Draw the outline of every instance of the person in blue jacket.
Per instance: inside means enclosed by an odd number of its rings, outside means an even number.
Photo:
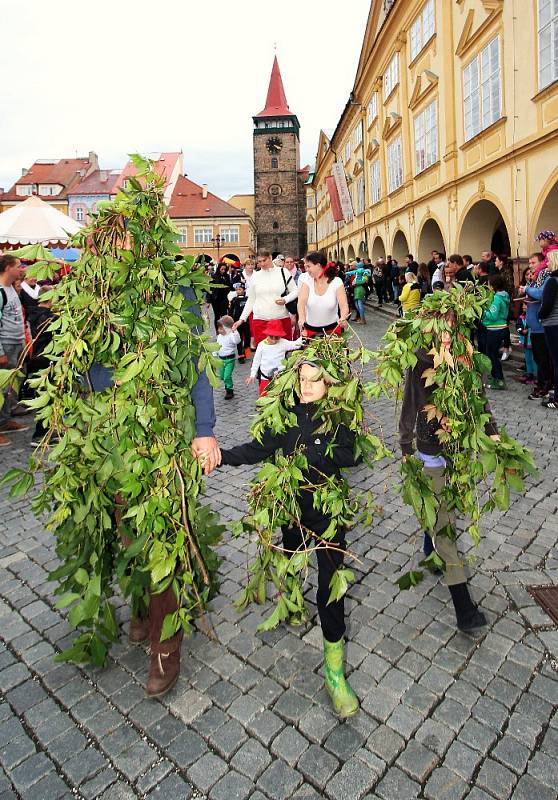
[[[182,630],[171,638],[161,642],[161,631],[166,616],[177,611],[177,601],[172,585],[165,591],[159,594],[151,593],[148,618],[132,617],[130,621],[129,640],[132,644],[141,644],[149,640],[150,648],[150,668],[146,688],[149,697],[159,697],[165,694],[175,685],[180,673],[180,648],[183,635]],[[221,463],[221,453],[213,431],[216,421],[214,405],[213,391],[206,374],[203,370],[198,374],[198,378],[191,392],[192,401],[195,412],[195,427],[196,435],[192,441],[191,446],[194,457],[199,458],[203,453],[203,470],[207,476]],[[112,370],[96,362],[85,375],[85,382],[93,392],[102,392],[112,386]],[[195,297],[191,288],[179,287],[186,300],[195,301]],[[115,511],[115,522],[119,525],[121,510],[117,507]],[[192,311],[200,317],[200,312],[198,306],[192,306]]]
[[[530,272],[530,279],[525,287],[519,287],[520,296],[524,294],[527,304],[526,321],[531,333],[531,341],[533,357],[537,365],[537,381],[535,387],[529,395],[530,400],[543,400],[548,393],[552,384],[553,371],[543,326],[539,319],[541,304],[544,288],[550,276],[550,272],[545,257],[542,253],[535,253],[529,258]]]

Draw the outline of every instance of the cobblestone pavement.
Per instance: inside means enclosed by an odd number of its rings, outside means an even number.
[[[52,584],[47,583],[47,571],[55,564],[51,538],[32,514],[27,499],[10,500],[2,489],[0,533],[0,740],[0,799],[52,800],[69,796],[113,800],[136,797],[186,798],[204,796],[217,800],[312,798],[406,800],[418,797],[433,800],[487,799],[550,800],[558,795],[558,631],[525,591],[525,585],[558,583],[558,477],[556,420],[538,404],[527,401],[525,388],[513,384],[507,393],[495,393],[493,404],[497,417],[534,450],[541,471],[523,497],[515,496],[509,512],[486,518],[479,562],[471,581],[473,594],[489,617],[489,627],[478,639],[456,632],[448,592],[433,576],[412,592],[400,593],[393,582],[421,547],[415,519],[393,490],[398,481],[396,464],[382,463],[373,474],[363,467],[351,471],[354,485],[375,488],[384,513],[370,529],[354,531],[352,549],[360,558],[348,603],[348,658],[351,682],[363,702],[360,714],[344,724],[337,723],[322,685],[319,626],[297,632],[284,626],[263,636],[255,632],[264,612],[259,608],[238,614],[231,604],[246,577],[246,545],[227,536],[222,546],[222,587],[212,615],[218,643],[198,634],[183,643],[183,671],[177,687],[159,703],[145,698],[147,653],[126,643],[126,606],[118,609],[124,632],[106,671],[55,664],[52,657],[71,640],[71,629],[53,605]],[[209,478],[207,496],[226,522],[240,518],[244,507],[242,496],[253,469],[226,469]],[[235,372],[237,398],[225,404],[218,391],[218,437],[228,445],[245,440],[253,397],[242,385],[247,366]],[[373,410],[389,445],[395,445],[395,416],[392,404],[383,400]],[[24,464],[29,451],[22,434],[0,456],[2,468]],[[374,345],[387,325],[385,317],[372,316],[363,338]]]

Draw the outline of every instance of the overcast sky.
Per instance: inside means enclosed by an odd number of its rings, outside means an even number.
[[[268,0],[96,0],[90,4],[67,0],[0,0],[2,28],[0,57],[0,185],[7,189],[36,158],[74,157],[95,150],[103,168],[122,168],[128,152],[153,153],[183,149],[185,171],[193,181],[208,183],[211,190],[224,197],[253,190],[252,167],[252,116],[264,108],[275,44],[289,104],[301,121],[301,164],[314,161],[320,128],[333,129],[351,91],[371,0]]]

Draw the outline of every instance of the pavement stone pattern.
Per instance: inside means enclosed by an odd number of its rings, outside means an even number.
[[[222,585],[211,615],[217,641],[198,633],[183,643],[181,677],[174,691],[158,702],[145,698],[148,658],[144,650],[127,644],[128,607],[119,604],[122,635],[106,670],[55,663],[52,658],[72,640],[73,632],[54,605],[53,587],[46,575],[56,563],[52,537],[32,514],[29,498],[9,499],[5,488],[0,489],[0,799],[53,800],[64,798],[123,800],[130,798],[209,798],[213,800],[315,800],[371,800],[462,800],[550,800],[558,796],[558,630],[525,591],[529,584],[558,584],[558,496],[557,427],[550,414],[537,403],[528,401],[526,389],[510,381],[509,390],[490,397],[498,420],[533,449],[540,471],[523,496],[515,496],[507,514],[492,513],[484,522],[483,539],[471,577],[472,594],[488,615],[490,626],[476,638],[456,631],[448,592],[439,579],[430,576],[412,592],[400,593],[394,582],[398,574],[419,558],[422,540],[412,513],[394,490],[399,482],[397,462],[381,462],[372,473],[364,466],[352,470],[351,481],[359,489],[374,489],[383,512],[369,529],[355,529],[351,535],[357,581],[348,592],[348,667],[352,684],[363,704],[360,714],[341,725],[333,715],[322,682],[321,635],[315,612],[315,572],[311,572],[307,593],[313,623],[304,630],[282,627],[262,635],[255,631],[267,610],[253,606],[239,614],[232,605],[242,586],[253,546],[226,535],[220,548]],[[242,385],[249,365],[235,369],[236,398],[227,402],[217,390],[218,438],[226,446],[245,441],[255,394]],[[238,519],[244,511],[243,496],[254,469],[248,467],[218,471],[207,480],[207,498],[225,522]],[[391,401],[381,400],[371,410],[380,431],[396,453],[397,411]],[[31,431],[13,438],[13,446],[0,451],[0,471],[26,464]],[[370,311],[368,326],[355,329],[367,344],[375,346],[389,323],[385,317]]]

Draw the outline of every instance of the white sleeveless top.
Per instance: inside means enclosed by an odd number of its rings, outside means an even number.
[[[338,316],[338,301],[336,293],[338,288],[343,286],[343,282],[339,277],[335,277],[328,286],[327,290],[324,295],[318,295],[315,291],[315,281],[308,273],[302,273],[299,279],[299,284],[304,283],[309,287],[309,295],[306,307],[306,322],[313,327],[327,327],[337,322]]]

